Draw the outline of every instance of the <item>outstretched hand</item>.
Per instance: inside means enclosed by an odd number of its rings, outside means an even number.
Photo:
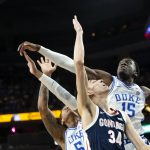
[[[50,59],[46,58],[45,57],[45,61],[43,57],[41,57],[39,62],[39,60],[37,60],[37,62],[41,68],[42,72],[47,75],[50,76],[51,76],[51,75],[56,69],[56,65],[52,65],[52,63]]]
[[[30,73],[36,76],[37,72],[39,71],[36,66],[34,61],[29,57],[25,51],[23,51],[23,54],[27,62],[27,64],[29,68]]]
[[[79,22],[76,15],[75,14],[73,21],[74,28],[76,32],[82,32],[83,34],[83,30],[82,27]]]
[[[27,41],[24,42],[19,45],[17,52],[18,50],[21,56],[23,56],[25,50],[33,51],[37,51],[41,49],[40,48],[41,46],[37,44],[32,43]]]

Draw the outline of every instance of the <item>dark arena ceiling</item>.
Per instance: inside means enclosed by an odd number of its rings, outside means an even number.
[[[87,64],[93,67],[105,67],[109,69],[110,63],[115,65],[121,57],[129,56],[134,58],[142,66],[149,66],[150,62],[149,60],[150,52],[150,44],[149,40],[144,39],[144,32],[147,24],[148,24],[150,9],[149,10],[150,0],[81,0],[67,0],[63,1],[51,0],[0,0],[0,44],[1,64],[6,63],[6,55],[9,56],[9,62],[20,62],[21,60],[16,51],[18,46],[22,41],[26,40],[37,43],[54,50],[72,57],[75,34],[72,24],[73,15],[77,15],[79,20],[83,27],[84,31],[84,41],[86,53]]]

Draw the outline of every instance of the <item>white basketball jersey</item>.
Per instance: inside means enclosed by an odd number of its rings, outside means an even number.
[[[82,129],[82,125],[80,121],[77,126],[78,127],[72,128],[68,128],[65,133],[65,142],[66,150],[91,150],[89,144],[89,143],[86,132]]]
[[[145,101],[145,97],[143,92],[140,87],[136,84],[132,84],[128,86],[126,85],[116,77],[114,76],[113,75],[113,80],[109,88],[110,88],[110,91],[108,97],[108,103],[109,107],[123,111],[127,113],[131,120],[133,124],[133,125],[139,134],[143,134],[144,130],[142,128],[141,122],[144,118],[144,116],[142,113],[143,107],[144,109]]]

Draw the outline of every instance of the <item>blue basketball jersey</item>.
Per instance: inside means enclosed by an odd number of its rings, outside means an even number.
[[[80,121],[77,126],[78,127],[71,128],[67,128],[66,132],[65,133],[65,150],[91,150],[89,143],[89,141],[87,137],[87,133],[82,129],[82,124]]]
[[[117,111],[115,115],[111,115],[105,112],[100,108],[97,105],[96,108],[96,114],[94,119],[92,123],[85,129],[87,133],[90,144],[91,150],[124,150],[124,135],[125,121],[121,113],[122,112]]]

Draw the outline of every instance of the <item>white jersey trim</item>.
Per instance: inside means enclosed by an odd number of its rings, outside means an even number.
[[[115,80],[113,75],[112,77],[113,79],[109,87],[109,91],[108,95],[113,91],[115,84]]]
[[[96,113],[94,118],[92,122],[84,129],[85,131],[92,127],[94,125],[98,118],[99,114],[99,108],[100,107],[96,106]]]
[[[126,116],[125,112],[121,111],[120,112],[125,122],[126,124],[127,122]]]

